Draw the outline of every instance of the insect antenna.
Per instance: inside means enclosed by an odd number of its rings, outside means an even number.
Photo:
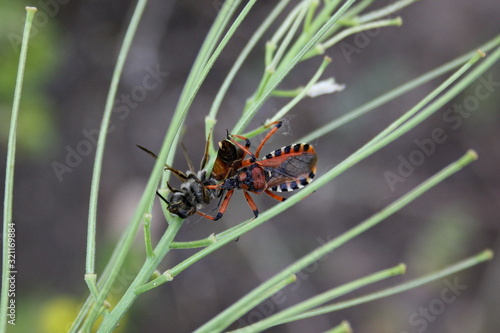
[[[182,181],[184,182],[188,179],[187,175],[183,173],[183,172],[176,169],[169,167],[166,163],[164,166],[166,170],[168,170],[172,172],[177,177]],[[155,159],[158,159],[157,155],[146,148],[136,144],[136,146],[147,153]]]
[[[136,144],[136,146],[147,153],[155,159],[159,158],[157,156],[157,155],[146,148],[142,146]]]
[[[167,204],[167,207],[171,206],[170,205],[170,204],[165,197],[162,196],[159,192],[160,191],[156,191],[156,195],[163,201]]]

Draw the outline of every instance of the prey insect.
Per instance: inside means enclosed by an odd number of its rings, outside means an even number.
[[[163,197],[157,190],[156,194],[166,203],[168,211],[184,219],[196,213],[204,217],[212,219],[212,217],[198,211],[210,203],[211,199],[214,199],[221,195],[220,191],[206,187],[206,186],[217,184],[217,180],[212,177],[207,177],[207,173],[204,169],[208,160],[208,151],[209,139],[205,148],[205,153],[201,163],[200,171],[196,173],[190,160],[186,157],[190,169],[185,173],[165,165],[165,169],[169,170],[182,181],[180,189],[174,189],[167,181],[167,186],[170,191],[168,198]],[[138,147],[152,156],[156,159],[156,154],[141,146],[137,145]]]
[[[207,189],[220,190],[226,193],[217,214],[212,220],[219,220],[225,212],[235,189],[241,189],[255,217],[258,217],[258,208],[248,192],[258,194],[265,193],[280,202],[286,199],[271,192],[286,192],[302,188],[313,180],[316,170],[317,156],[313,147],[306,143],[300,143],[283,147],[268,154],[261,159],[258,159],[261,150],[270,137],[281,127],[282,122],[275,122],[273,127],[259,145],[253,154],[249,150],[250,143],[247,138],[237,135],[229,135],[227,140],[234,144],[236,149],[243,151],[241,161],[235,159],[238,168],[229,171],[224,180],[216,185],[206,185]],[[245,140],[247,144],[244,146],[237,142],[234,138]],[[245,155],[250,155],[248,159],[243,159]]]

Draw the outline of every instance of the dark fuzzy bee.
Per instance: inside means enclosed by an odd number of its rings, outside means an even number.
[[[200,170],[197,174],[188,158],[188,162],[190,170],[185,173],[166,165],[164,168],[174,173],[182,182],[180,189],[175,189],[168,182],[167,185],[170,191],[168,198],[164,198],[157,190],[156,194],[167,204],[167,209],[172,213],[184,219],[196,213],[205,217],[211,218],[211,217],[199,211],[210,203],[211,199],[215,199],[219,195],[220,197],[220,191],[208,188],[207,186],[217,184],[217,180],[212,177],[207,177],[207,173],[204,169],[206,165],[208,158],[207,154],[208,150],[208,141],[205,150],[205,154],[202,160]],[[156,159],[156,154],[141,146],[137,145],[138,147],[152,156]]]

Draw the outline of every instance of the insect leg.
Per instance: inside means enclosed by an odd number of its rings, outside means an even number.
[[[230,141],[242,150],[253,158],[255,157],[253,153],[248,149],[250,147],[251,143],[249,139],[245,137],[238,135],[233,134],[235,135],[228,134],[226,139]],[[245,141],[245,146],[244,146],[232,138],[235,137]]]
[[[214,221],[216,220],[215,217],[209,215],[198,211],[195,212],[200,215],[201,215],[201,216],[211,220]]]
[[[234,192],[234,189],[232,189],[227,192],[221,205],[219,211],[213,220],[216,221],[220,219],[222,217],[226,210],[229,202]]]
[[[252,211],[254,214],[255,218],[257,218],[259,213],[256,205],[250,195],[247,191],[244,191],[245,200],[246,199],[248,204],[252,210]]]
[[[265,193],[274,199],[281,202],[285,201],[287,199],[284,197],[282,197],[275,194],[268,190],[265,190]]]
[[[266,126],[276,125],[267,133],[267,134],[265,137],[261,142],[257,148],[255,152],[255,157],[258,158],[259,156],[260,151],[272,135],[282,126],[282,122],[280,121],[276,121]]]

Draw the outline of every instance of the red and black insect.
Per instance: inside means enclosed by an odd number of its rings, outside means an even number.
[[[218,185],[205,185],[209,189],[221,189],[227,192],[220,206],[219,212],[213,219],[214,221],[220,219],[225,212],[235,189],[242,189],[246,199],[255,216],[258,217],[258,210],[253,200],[248,192],[259,194],[263,192],[275,199],[279,201],[284,201],[284,198],[273,193],[270,191],[281,192],[292,191],[304,187],[312,181],[315,175],[316,169],[317,156],[314,149],[311,145],[304,143],[300,143],[284,147],[268,154],[263,158],[258,160],[259,154],[262,148],[267,141],[281,126],[282,122],[276,122],[274,127],[268,133],[256,149],[255,153],[251,153],[248,149],[250,145],[248,139],[244,137],[236,135],[229,135],[229,140],[238,148],[244,152],[243,157],[247,154],[251,157],[238,162],[240,168],[236,170]],[[244,139],[247,143],[246,146],[241,145],[234,138]]]

